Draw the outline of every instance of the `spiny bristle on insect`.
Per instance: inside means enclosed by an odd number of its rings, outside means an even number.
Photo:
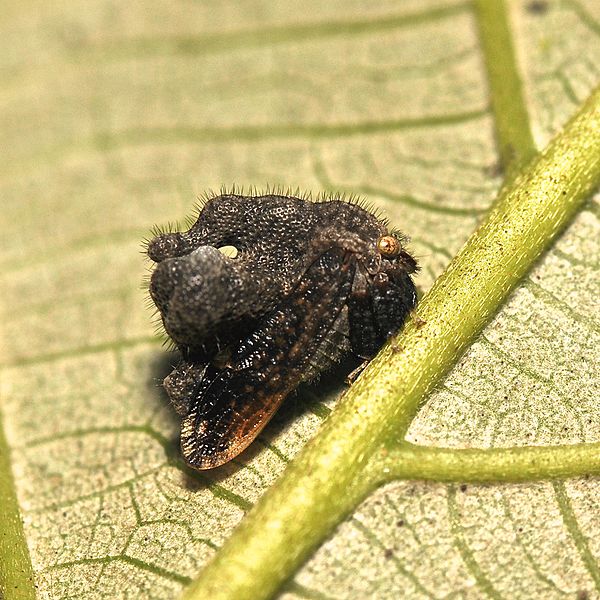
[[[352,192],[343,192],[344,201],[357,206],[369,212],[379,219],[380,217],[380,210],[378,206],[374,202],[374,201]]]
[[[162,320],[159,316],[158,320],[155,315],[152,315],[151,320],[151,324],[154,330],[154,334],[159,340],[163,346],[168,343],[172,343],[171,339],[166,332],[163,325]]]
[[[171,352],[176,352],[178,349],[174,342],[170,338],[166,338],[161,344],[162,347],[166,349],[166,351]]]
[[[149,307],[152,311],[150,316],[151,322],[157,331],[159,330],[164,331],[162,317],[158,308],[154,305]]]
[[[153,237],[158,237],[165,234],[169,234],[176,233],[181,231],[181,223],[178,221],[169,221],[165,224],[159,225],[154,225],[151,230]]]
[[[160,342],[162,347],[167,349],[169,351],[175,351],[177,348],[175,344],[172,339],[168,336],[162,327],[162,320],[159,327],[155,327],[154,334]]]
[[[206,188],[202,193],[197,196],[197,200],[201,203],[204,204],[218,196],[219,194],[216,192],[211,188]]]
[[[140,249],[140,253],[147,255],[148,247],[153,238],[149,236],[145,236],[141,241],[140,244],[141,248]]]
[[[358,206],[371,213],[382,222],[385,220],[381,218],[381,210],[374,201],[367,199],[361,195],[347,190],[336,191],[332,190],[322,190],[316,193],[311,190],[302,190],[298,187],[287,186],[267,183],[261,188],[255,185],[251,185],[246,188],[239,185],[222,186],[218,194],[210,190],[197,197],[191,216],[187,217],[184,224],[188,229],[195,224],[206,204],[220,196],[235,195],[244,195],[252,197],[272,196],[285,196],[313,202],[323,202],[340,201]],[[154,228],[157,235],[167,232],[172,232],[173,224],[169,223],[166,228]]]
[[[355,193],[346,190],[336,191],[326,191],[328,190],[319,192],[317,199],[320,202],[330,202],[335,201],[344,202],[352,205],[356,205],[368,211],[372,203],[366,200],[365,198]]]
[[[259,193],[259,191],[256,185],[250,185],[248,191],[248,195],[255,196]]]
[[[149,292],[149,288],[151,283],[152,271],[151,269],[147,268],[147,272],[141,277],[140,287],[143,291],[147,292],[147,296],[146,300],[152,303],[152,300]]]
[[[197,210],[195,206],[192,213],[184,219],[183,225],[184,225],[182,232],[186,234],[191,232],[199,217],[201,210]]]
[[[317,201],[324,202],[338,201],[357,206],[370,213],[385,226],[387,226],[389,222],[388,218],[382,216],[382,209],[374,201],[352,192],[343,190],[335,193],[326,191],[318,193]]]
[[[298,186],[295,190],[290,186],[286,186],[282,184],[272,184],[267,182],[264,186],[260,187],[255,185],[250,187],[251,196],[256,197],[267,195],[297,197],[300,191]]]
[[[147,293],[144,298],[144,303],[146,310],[150,311],[150,319],[154,319],[159,311],[152,299],[149,293]]]
[[[212,200],[218,196],[218,195],[210,189],[208,189],[196,197],[196,200],[192,208],[190,216],[186,218],[185,223],[188,228],[190,228],[195,224],[206,205],[208,203]]]
[[[227,186],[222,186],[218,195],[212,192],[202,195],[204,196],[196,208],[199,214],[206,204],[208,202],[220,196],[233,195],[255,197],[259,197],[271,195],[276,196],[284,196],[296,198],[304,200],[312,201],[314,196],[313,192],[301,190],[299,186],[294,188],[291,186],[286,186],[282,184],[274,184],[266,183],[264,186],[250,185],[246,187],[234,184]]]
[[[314,195],[312,191],[313,190],[305,190],[301,192],[300,197],[302,199],[308,201],[313,201]]]
[[[244,186],[237,185],[234,183],[229,186],[223,184],[220,188],[220,195],[244,195]]]
[[[379,219],[381,210],[374,201],[354,192],[347,190],[322,190],[316,193],[311,190],[304,190],[297,187],[266,183],[263,188],[253,184],[246,188],[239,185],[222,186],[217,193],[210,189],[197,196],[190,216],[186,217],[183,223],[188,229],[195,223],[207,203],[221,196],[234,195],[244,195],[252,197],[259,197],[271,195],[278,196],[286,196],[303,200],[318,202],[341,201],[358,206],[372,213]],[[181,230],[181,224],[177,222],[169,222],[165,225],[156,225],[150,230],[154,237],[166,233],[173,233]],[[145,238],[143,243],[147,244],[149,240]]]
[[[149,239],[153,239],[154,237],[158,237],[162,232],[161,228],[158,224],[154,224],[156,225],[153,225],[150,231],[152,237]]]
[[[151,323],[153,327],[155,335],[156,335],[162,338],[167,335],[164,329],[164,325],[160,316],[157,317],[156,313],[151,315]]]
[[[396,238],[401,243],[403,247],[411,241],[409,236],[404,233],[399,229],[395,227],[390,230],[390,235]]]
[[[316,194],[315,201],[318,202],[339,201],[343,201],[343,194],[336,192],[325,190],[321,190]]]
[[[362,197],[355,193],[351,191],[346,190],[342,190],[338,193],[343,201],[349,204],[357,205],[363,207],[367,201]]]
[[[225,185],[220,186],[218,193],[210,188],[207,189],[196,197],[196,201],[192,209],[190,216],[186,217],[184,224],[185,224],[188,230],[195,224],[207,204],[212,201],[221,196],[232,195],[243,195],[244,190],[243,186],[236,186],[236,183],[229,186]],[[257,196],[262,194],[256,193]]]

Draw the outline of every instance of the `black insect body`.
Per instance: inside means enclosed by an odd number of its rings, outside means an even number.
[[[164,327],[182,354],[182,360],[163,383],[177,412],[182,416],[181,449],[188,464],[195,469],[210,469],[227,462],[244,450],[265,426],[285,397],[303,381],[310,381],[350,352],[366,359],[373,356],[389,336],[397,331],[416,302],[415,288],[410,276],[417,268],[414,258],[402,247],[403,236],[388,231],[386,223],[357,204],[340,200],[317,202],[279,195],[245,196],[232,194],[215,197],[206,203],[193,226],[186,232],[161,234],[149,243],[148,254],[157,265],[151,277],[150,294],[161,314]],[[218,249],[230,245],[238,249],[236,258],[228,257]]]

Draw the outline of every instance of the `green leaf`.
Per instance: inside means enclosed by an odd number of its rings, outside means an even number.
[[[423,269],[417,283],[425,293],[481,220],[502,182],[497,164],[509,165],[509,178],[520,191],[519,167],[565,123],[598,81],[600,16],[594,2],[513,3],[503,28],[502,4],[480,2],[478,13],[469,3],[348,3],[341,9],[327,3],[163,4],[82,3],[8,6],[2,16],[3,130],[1,274],[2,282],[0,476],[0,589],[6,598],[175,597],[217,551],[246,512],[275,481],[333,408],[342,385],[334,376],[301,391],[244,457],[214,474],[191,474],[177,457],[177,423],[158,384],[172,359],[155,339],[139,285],[146,267],[138,250],[150,227],[189,215],[194,196],[223,184],[274,185],[359,192],[378,205],[410,238]],[[339,488],[326,507],[305,505],[320,541],[348,510],[349,515],[325,543],[313,551],[292,535],[287,549],[295,562],[276,554],[256,566],[256,582],[265,579],[272,589],[289,576],[284,598],[411,597],[432,596],[553,597],[600,594],[598,481],[589,477],[537,482],[545,463],[539,458],[518,484],[461,485],[409,481],[405,478],[479,481],[492,464],[515,473],[513,458],[503,467],[507,451],[419,453],[423,447],[476,449],[600,442],[598,395],[600,209],[593,200],[583,209],[409,423],[406,444],[391,443],[384,456],[374,440],[363,486]],[[576,475],[578,467],[595,446],[587,445],[572,455],[567,470],[545,474]],[[203,581],[226,586],[228,574],[216,560]],[[569,199],[583,193],[579,174],[566,170]],[[239,534],[226,551],[245,551]],[[250,516],[245,531],[259,531],[261,523]],[[291,469],[272,490],[294,482]],[[383,369],[396,359],[384,356],[377,363]],[[499,284],[493,291],[497,299],[508,289]],[[404,434],[392,421],[389,434]]]

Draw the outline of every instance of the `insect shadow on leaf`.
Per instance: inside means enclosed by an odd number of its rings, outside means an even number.
[[[165,331],[182,355],[181,361],[162,382],[177,413],[182,417],[181,448],[185,461],[194,469],[209,469],[222,465],[238,455],[254,440],[284,400],[300,383],[311,381],[350,354],[369,360],[389,337],[397,332],[416,303],[416,291],[411,276],[417,269],[416,261],[405,249],[406,238],[359,202],[336,198],[317,200],[277,194],[251,195],[232,193],[208,198],[188,230],[158,233],[147,245],[147,254],[156,263],[149,285],[151,299],[159,311]]]

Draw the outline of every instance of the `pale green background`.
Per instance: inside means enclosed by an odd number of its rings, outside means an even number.
[[[365,195],[412,238],[411,246],[423,267],[416,283],[425,292],[472,230],[500,185],[486,77],[472,11],[467,3],[436,1],[342,2],[16,2],[3,5],[0,24],[2,162],[0,166],[1,408],[40,598],[173,598],[212,554],[243,515],[237,496],[253,503],[310,436],[335,400],[335,381],[303,390],[246,456],[215,475],[219,489],[191,479],[174,464],[178,423],[156,383],[169,361],[156,338],[140,284],[148,266],[139,250],[152,225],[182,219],[192,211],[196,196],[222,185],[278,185],[315,191],[336,190]],[[595,479],[563,482],[469,487],[465,493],[443,484],[396,483],[376,493],[348,519],[301,570],[284,598],[481,598],[574,598],[583,590],[600,599],[600,487]],[[408,434],[417,443],[465,447],[600,441],[598,266],[600,258],[600,207],[592,201],[539,264],[421,412]],[[594,0],[563,0],[538,15],[526,10],[528,2],[511,3],[511,24],[535,140],[541,148],[600,80],[600,4]]]

